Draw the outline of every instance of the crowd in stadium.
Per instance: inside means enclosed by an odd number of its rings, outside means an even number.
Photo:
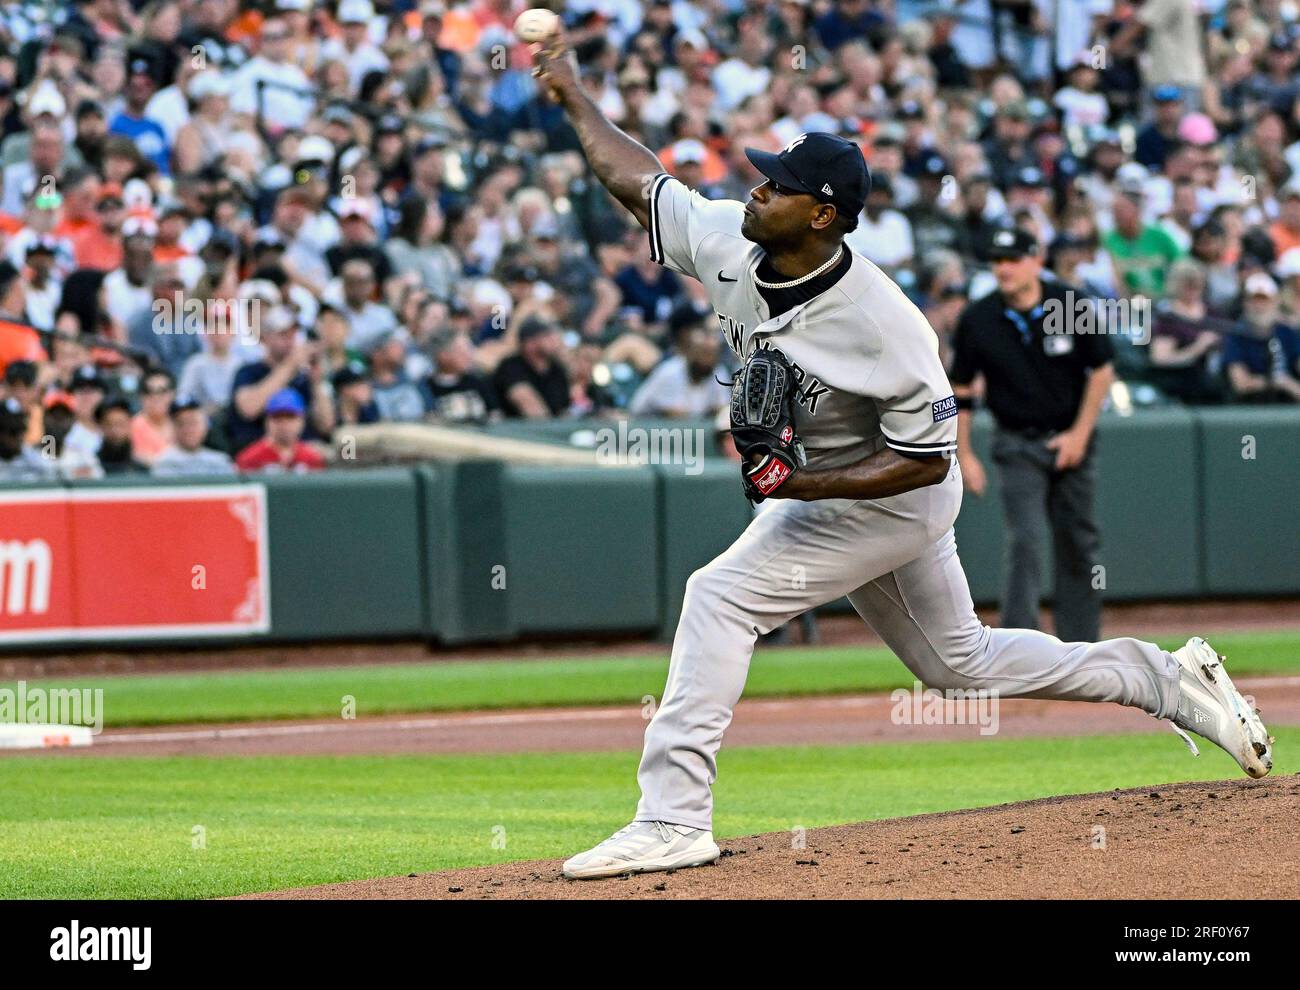
[[[727,355],[698,285],[652,263],[645,236],[591,177],[562,112],[537,94],[528,48],[509,34],[522,0],[261,0],[28,0],[0,9],[0,480],[320,469],[330,436],[349,424],[390,421],[477,423],[500,417],[710,416],[726,402]],[[1125,302],[1147,317],[1108,325],[1130,401],[1300,401],[1300,3],[1277,0],[578,0],[561,9],[587,87],[607,115],[658,154],[666,169],[706,196],[744,199],[760,179],[742,149],[779,149],[805,131],[831,131],[858,141],[874,175],[869,203],[849,244],[891,274],[926,313],[945,347],[963,309],[992,286],[985,246],[999,227],[1031,232],[1050,272],[1090,298]]]

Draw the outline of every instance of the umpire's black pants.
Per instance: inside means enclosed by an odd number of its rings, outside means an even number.
[[[995,433],[992,455],[999,471],[1006,530],[1004,558],[1004,590],[1001,605],[1002,627],[1037,629],[1043,553],[1050,531],[1054,562],[1053,611],[1057,638],[1069,642],[1096,642],[1100,637],[1101,593],[1104,587],[1104,573],[1094,573],[1101,540],[1094,518],[1095,436],[1091,439],[1084,461],[1075,468],[1060,471],[1055,468],[1056,452],[1045,446],[1053,434],[1046,431],[1013,431],[1000,428]]]

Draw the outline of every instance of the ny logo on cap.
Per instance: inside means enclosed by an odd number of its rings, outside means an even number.
[[[995,243],[999,246],[1010,246],[1014,244],[1015,239],[1013,233],[1009,231],[1000,231],[995,236]]]
[[[782,153],[789,153],[805,141],[808,135],[806,133],[800,135],[787,145]]]

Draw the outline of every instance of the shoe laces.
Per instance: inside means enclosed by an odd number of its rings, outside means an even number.
[[[1187,746],[1193,756],[1199,756],[1199,750],[1196,744],[1188,734],[1179,726],[1174,721],[1170,720],[1169,723],[1174,732],[1180,737]]]
[[[653,822],[661,837],[665,843],[671,843],[673,839],[673,833],[669,826],[665,823],[660,821]]]

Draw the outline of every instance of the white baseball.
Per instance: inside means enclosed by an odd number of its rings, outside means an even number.
[[[543,8],[531,8],[522,12],[513,24],[513,32],[522,41],[528,43],[542,42],[558,34],[561,28],[560,17],[550,10]]]

